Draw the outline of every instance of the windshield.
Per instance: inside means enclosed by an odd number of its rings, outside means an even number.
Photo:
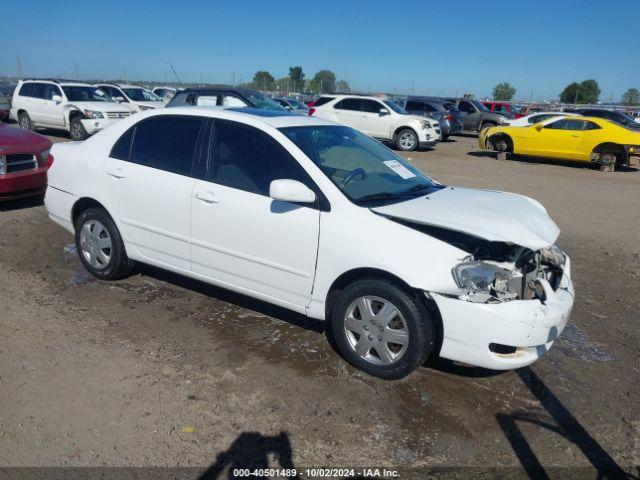
[[[122,88],[123,92],[133,101],[163,101],[160,97],[152,92],[140,87],[135,87],[131,88]]]
[[[308,110],[308,107],[304,104],[294,99],[289,99],[288,101],[294,108],[302,110]]]
[[[64,93],[69,101],[101,101],[103,102],[112,101],[110,97],[105,92],[98,88],[89,86],[62,86]]]
[[[473,100],[472,102],[480,111],[489,112],[491,111],[485,106],[485,105],[480,102],[476,100]]]
[[[407,161],[377,141],[347,126],[320,126],[288,127],[279,129],[308,156],[323,172],[350,200],[359,205],[367,207],[399,202],[431,193],[436,190],[443,188],[417,169]]]
[[[270,98],[258,92],[248,93],[247,92],[246,96],[255,106],[257,108],[267,110],[271,110],[284,111],[285,109],[280,105]]]
[[[394,101],[390,100],[383,100],[384,105],[385,104],[397,113],[402,114],[407,114],[408,112]]]

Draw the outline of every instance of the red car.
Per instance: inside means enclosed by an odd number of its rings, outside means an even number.
[[[505,115],[508,118],[519,118],[523,116],[522,109],[521,107],[514,105],[508,102],[500,101],[481,101],[490,111]]]
[[[52,142],[45,137],[36,133],[0,123],[0,201],[44,194],[47,186],[47,171],[53,162],[53,157],[50,153]]]

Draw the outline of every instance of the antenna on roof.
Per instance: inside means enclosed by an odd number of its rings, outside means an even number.
[[[182,87],[183,85],[173,65],[170,65],[170,66],[180,85]]]
[[[22,79],[24,78],[22,66],[21,61],[19,55],[16,56],[17,60],[17,64],[18,68],[19,78]]]

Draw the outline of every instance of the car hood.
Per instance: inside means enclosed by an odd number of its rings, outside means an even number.
[[[155,108],[163,108],[165,105],[165,103],[161,101],[135,101],[136,104],[150,107]]]
[[[37,153],[50,147],[52,143],[49,139],[39,134],[29,131],[0,123],[0,155],[19,153]]]
[[[535,251],[553,244],[561,231],[540,203],[528,197],[509,193],[494,191],[447,187],[429,195],[390,205],[371,208],[377,213],[415,223],[440,227],[469,234],[491,241],[497,241],[516,244]]]
[[[75,106],[80,109],[85,109],[104,112],[109,111],[120,111],[124,112],[129,111],[120,104],[115,102],[102,102],[80,101],[70,101],[69,103]]]

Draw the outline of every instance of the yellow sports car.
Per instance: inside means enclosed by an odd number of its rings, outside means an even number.
[[[600,118],[576,116],[554,117],[533,125],[524,127],[512,126],[500,126],[485,128],[480,132],[479,142],[481,149],[531,156],[598,163],[603,171],[612,171],[616,166],[629,165],[630,156],[640,156],[640,133]]]

